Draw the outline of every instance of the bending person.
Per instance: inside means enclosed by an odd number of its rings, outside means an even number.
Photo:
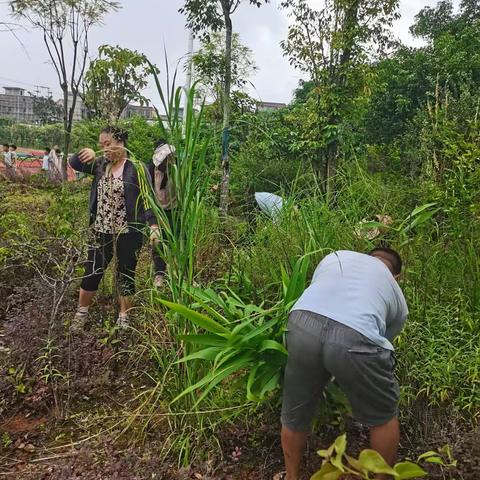
[[[176,193],[174,184],[169,167],[174,160],[175,146],[167,144],[165,140],[161,139],[156,143],[152,161],[149,165],[149,172],[153,183],[155,195],[157,203],[163,210],[169,223],[170,228],[173,228],[172,214],[172,210],[176,205]],[[154,232],[150,239],[150,243],[152,247],[152,256],[154,267],[154,286],[158,288],[163,284],[166,268],[166,263],[160,249],[161,231]]]
[[[87,147],[70,159],[70,166],[76,171],[93,175],[89,206],[90,212],[90,225],[93,231],[93,242],[88,251],[88,258],[85,265],[85,273],[81,283],[78,306],[72,326],[75,331],[81,330],[87,318],[90,304],[97,290],[106,268],[115,254],[117,259],[117,284],[119,288],[119,316],[116,324],[121,328],[128,326],[128,312],[132,306],[131,298],[135,289],[135,272],[138,256],[143,243],[143,230],[147,222],[153,229],[157,228],[155,217],[141,197],[138,174],[134,164],[129,160],[126,148],[128,134],[117,127],[106,127],[99,136],[99,143],[104,155],[95,159],[95,152]]]
[[[379,452],[390,465],[395,462],[399,439],[399,425],[397,417],[399,390],[394,373],[395,359],[391,341],[403,328],[408,312],[403,294],[397,282],[402,266],[401,258],[396,252],[388,248],[375,248],[368,255],[350,251],[338,251],[326,256],[317,267],[310,285],[295,304],[289,317],[287,338],[288,358],[285,374],[281,422],[282,426],[281,439],[285,459],[287,480],[298,480],[301,460],[315,410],[324,388],[333,376],[345,393],[351,405],[354,417],[361,423],[370,427],[371,448]]]

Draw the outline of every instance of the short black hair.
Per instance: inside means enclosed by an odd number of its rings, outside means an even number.
[[[161,138],[157,140],[154,145],[155,150],[160,147],[166,144],[167,143],[165,139],[163,138]]]
[[[50,148],[49,147],[45,147],[44,150],[45,152],[49,153],[50,152]]]
[[[12,145],[11,143],[10,148],[12,148],[16,150],[17,149],[17,145],[13,144]]]
[[[368,253],[371,256],[375,256],[384,257],[392,266],[392,273],[395,275],[399,275],[401,272],[403,264],[401,257],[398,252],[390,248],[386,247],[376,247]]]
[[[111,125],[102,129],[101,133],[110,134],[116,141],[121,142],[126,146],[127,146],[128,138],[128,132],[125,130],[121,128],[116,126]]]
[[[10,148],[9,147],[10,145],[8,143],[4,143],[3,146],[4,147]]]

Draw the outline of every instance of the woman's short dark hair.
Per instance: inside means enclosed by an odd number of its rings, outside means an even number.
[[[13,144],[12,145],[11,143],[10,148],[13,148],[15,151],[17,149],[17,145]]]
[[[101,133],[110,134],[116,141],[121,142],[126,146],[128,141],[128,132],[125,130],[119,127],[115,126],[108,126],[104,128],[103,128],[101,132]]]
[[[386,247],[377,247],[370,251],[368,254],[372,256],[382,257],[386,259],[392,266],[392,273],[395,275],[400,275],[402,268],[402,260],[399,254],[394,250],[390,248]]]

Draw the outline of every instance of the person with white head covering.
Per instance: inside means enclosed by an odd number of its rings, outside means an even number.
[[[153,184],[156,199],[158,204],[164,211],[171,228],[172,224],[172,210],[175,208],[177,201],[175,185],[169,167],[174,162],[175,146],[168,144],[164,139],[160,139],[156,144],[154,153],[152,157],[152,161],[149,165],[149,171]],[[167,266],[160,249],[161,235],[159,227],[157,230],[152,231],[151,241],[152,251],[152,256],[154,267],[154,284],[158,289],[163,283]]]
[[[266,192],[256,192],[254,195],[257,203],[260,209],[274,220],[274,221],[278,219],[282,210],[284,202],[283,198],[275,194]]]

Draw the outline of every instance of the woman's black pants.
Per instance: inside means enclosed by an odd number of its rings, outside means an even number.
[[[107,267],[115,254],[117,259],[116,277],[120,295],[123,296],[130,296],[134,294],[135,290],[135,271],[139,253],[143,243],[144,234],[138,231],[121,234],[114,234],[96,233],[94,239],[93,245],[89,247],[87,260],[85,264],[85,273],[81,283],[81,288],[87,291],[96,291]]]

